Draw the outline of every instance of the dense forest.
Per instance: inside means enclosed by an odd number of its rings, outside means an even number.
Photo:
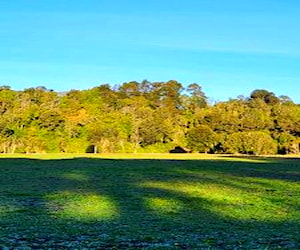
[[[194,83],[184,89],[181,83],[173,80],[165,82],[150,82],[145,80],[141,82],[128,82],[115,87],[105,84],[86,90],[73,90],[62,93],[56,92],[43,87],[29,88],[22,91],[16,91],[7,86],[0,87],[0,153],[28,153],[57,152],[76,153],[95,152],[102,153],[119,152],[156,153],[180,150],[190,152],[221,153],[266,154],[278,154],[299,153],[300,133],[300,105],[295,103],[287,96],[277,96],[273,93],[266,90],[259,89],[255,90],[247,97],[240,96],[234,99],[209,105],[208,99],[199,84]]]

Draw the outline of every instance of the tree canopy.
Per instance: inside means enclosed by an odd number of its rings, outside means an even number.
[[[184,88],[180,82],[173,80],[165,82],[150,82],[145,80],[141,82],[127,82],[115,87],[105,84],[86,90],[71,90],[65,93],[59,93],[41,86],[20,91],[13,90],[8,86],[0,86],[0,153],[17,153],[56,152],[78,153],[89,152],[168,152],[176,147],[180,147],[190,152],[223,153],[236,153],[251,154],[298,153],[300,140],[300,106],[284,95],[278,97],[273,93],[267,90],[259,89],[253,91],[248,98],[238,98],[216,103],[212,105],[208,103],[208,98],[199,84],[193,83]]]

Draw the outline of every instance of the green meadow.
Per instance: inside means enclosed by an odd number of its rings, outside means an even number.
[[[0,155],[0,248],[9,249],[162,249],[272,249],[277,248],[296,249],[300,247],[300,158],[226,156],[191,154],[152,154],[70,155],[66,154],[18,155]]]

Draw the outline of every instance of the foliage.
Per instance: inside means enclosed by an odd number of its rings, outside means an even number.
[[[190,150],[194,152],[204,152],[206,153],[210,151],[213,151],[216,144],[216,136],[212,129],[206,125],[199,125],[199,126],[189,129],[187,133],[187,145]]]
[[[231,153],[240,153],[244,154],[265,155],[275,154],[277,151],[277,146],[275,142],[270,135],[264,132],[260,131],[253,131],[249,132],[240,132],[234,133],[228,136],[228,137],[224,144],[225,144],[225,148],[226,152]]]
[[[0,153],[43,153],[58,152],[81,153],[86,152],[105,153],[128,152],[166,152],[176,146],[187,148],[195,152],[227,153],[233,152],[252,154],[278,153],[273,149],[277,147],[279,153],[299,153],[300,123],[300,106],[296,104],[287,96],[276,97],[274,93],[259,89],[252,92],[249,98],[242,97],[209,105],[207,97],[203,91],[201,86],[196,83],[188,85],[185,90],[180,82],[173,80],[162,82],[150,82],[145,80],[141,82],[127,82],[115,87],[105,84],[86,90],[73,90],[63,93],[58,93],[41,86],[20,91],[14,91],[8,86],[0,86]],[[255,140],[256,135],[259,139]]]
[[[286,132],[279,134],[279,136],[277,138],[279,150],[278,151],[283,154],[294,153],[299,153],[299,145],[300,141],[294,136]]]
[[[275,96],[275,94],[266,90],[261,89],[257,89],[252,92],[250,96],[252,100],[253,99],[260,99],[266,103],[267,104],[275,104],[280,102],[279,98]]]
[[[170,143],[154,143],[156,144],[147,145],[149,146],[139,148],[138,153],[169,153],[170,150],[174,148],[174,144]]]

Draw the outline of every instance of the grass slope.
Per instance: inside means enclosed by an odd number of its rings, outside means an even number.
[[[50,155],[12,155],[0,157],[0,248],[39,249],[51,248],[68,249],[94,249],[188,249],[211,248],[231,249],[236,248],[281,248],[296,249],[300,247],[299,239],[300,223],[300,159],[213,156],[205,155],[164,155],[160,154],[144,155]]]

